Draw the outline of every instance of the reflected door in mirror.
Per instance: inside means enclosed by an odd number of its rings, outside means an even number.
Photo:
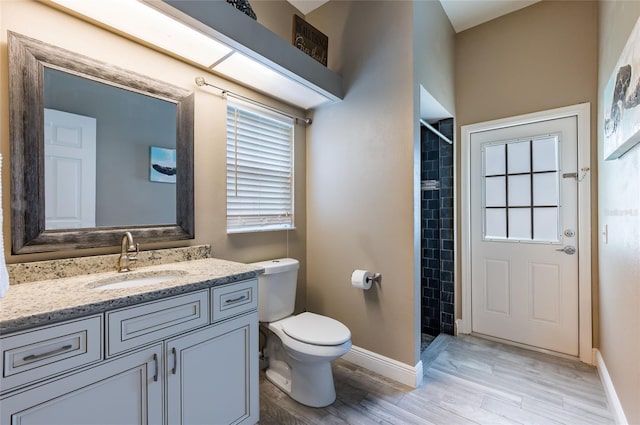
[[[88,117],[56,110],[45,108],[44,112],[45,164],[45,229],[91,228],[96,226],[95,212],[96,202],[96,118]]]
[[[156,183],[149,178],[150,157],[148,149],[152,146],[176,151],[176,104],[170,101],[44,66],[44,107],[80,115],[94,117],[97,121],[95,171],[95,223],[90,226],[76,226],[68,219],[69,228],[172,224],[176,222],[176,184]],[[66,228],[50,226],[46,223],[46,230]],[[84,180],[85,185],[91,185],[91,180]],[[45,208],[49,210],[48,199]]]

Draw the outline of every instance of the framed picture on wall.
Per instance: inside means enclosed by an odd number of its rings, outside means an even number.
[[[634,27],[628,39],[604,91],[604,160],[618,159],[640,141],[640,17]]]
[[[163,148],[152,146],[150,148],[150,182],[172,183],[176,184],[176,149]]]

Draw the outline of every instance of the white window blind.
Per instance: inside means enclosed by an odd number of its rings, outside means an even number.
[[[293,120],[256,106],[247,106],[241,103],[229,102],[227,108],[227,154],[226,159],[227,181],[227,232],[232,233],[271,230],[290,229],[294,227],[293,189]]]

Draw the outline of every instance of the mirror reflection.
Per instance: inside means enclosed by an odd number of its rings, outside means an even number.
[[[11,161],[11,216],[12,254],[19,254],[117,245],[124,230],[132,232],[140,243],[194,239],[193,182],[194,93],[188,90],[9,31],[8,35]]]
[[[44,67],[45,207],[45,229],[58,229],[142,225],[159,225],[176,223],[176,169],[175,160],[176,138],[176,104],[171,102],[50,68]]]

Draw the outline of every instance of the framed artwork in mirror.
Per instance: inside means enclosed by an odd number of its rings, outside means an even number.
[[[176,176],[177,172],[176,161],[176,150],[161,147],[151,146],[150,149],[150,182],[172,183],[176,184]]]

